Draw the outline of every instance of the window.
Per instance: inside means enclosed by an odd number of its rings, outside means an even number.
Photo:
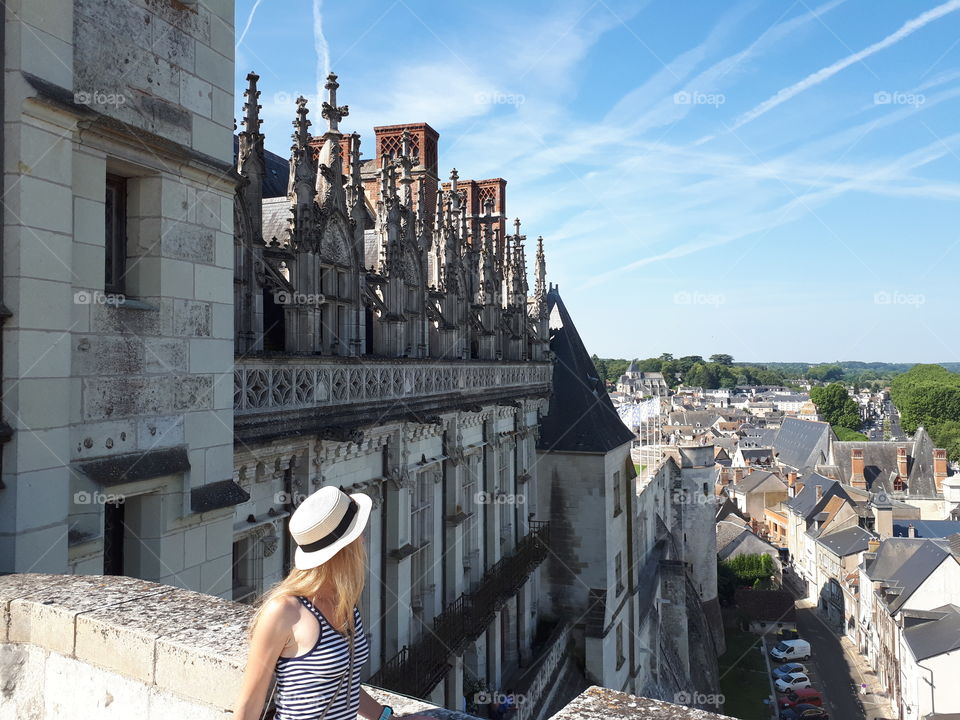
[[[127,191],[126,180],[120,176],[107,175],[105,198],[105,276],[104,291],[114,293],[123,293],[125,288],[124,281],[126,258],[126,203]]]
[[[615,557],[615,568],[616,590],[616,595],[618,596],[622,593],[624,588],[622,582],[622,552],[618,552]]]
[[[422,610],[428,588],[428,583],[431,567],[428,556],[431,536],[431,514],[433,479],[430,472],[421,472],[416,479],[412,501],[411,542],[418,548],[412,556],[411,573],[411,606],[416,613]]]
[[[256,572],[258,565],[257,559],[254,555],[254,540],[250,535],[233,542],[232,585],[232,599],[236,602],[251,603],[256,599],[258,590],[258,581]]]
[[[616,667],[618,671],[621,668],[625,660],[623,652],[623,625],[622,621],[617,624],[616,645],[617,662]]]
[[[621,492],[620,488],[621,484],[621,475],[620,471],[615,471],[613,478],[614,506],[613,516],[615,517],[622,512],[621,501]]]

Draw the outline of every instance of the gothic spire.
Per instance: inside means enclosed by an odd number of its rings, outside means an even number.
[[[545,256],[543,246],[543,239],[540,235],[537,240],[536,262],[535,275],[535,298],[545,297],[546,293],[546,273]]]

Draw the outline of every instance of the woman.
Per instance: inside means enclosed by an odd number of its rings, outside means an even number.
[[[369,518],[372,500],[363,493],[348,495],[334,487],[324,487],[306,499],[291,516],[289,527],[297,546],[294,567],[282,582],[266,594],[251,623],[249,655],[241,689],[234,711],[235,720],[260,720],[274,672],[277,678],[275,692],[276,720],[385,720],[394,716],[391,707],[381,705],[360,687],[360,670],[370,653],[357,605],[363,588],[367,562],[362,535]],[[405,720],[430,720],[426,715],[406,715]]]

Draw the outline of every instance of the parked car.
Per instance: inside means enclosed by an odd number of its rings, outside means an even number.
[[[778,641],[791,640],[795,639],[799,639],[799,634],[797,630],[793,629],[782,629],[776,633],[776,637]]]
[[[800,704],[804,704],[818,706],[822,706],[824,701],[822,694],[817,690],[811,687],[806,688],[800,688],[790,691],[780,699],[780,708],[789,708]]]
[[[783,676],[798,672],[803,673],[807,673],[806,667],[800,663],[786,663],[773,668],[772,675],[774,680],[778,679]]]
[[[808,677],[805,673],[793,673],[776,680],[774,684],[777,691],[783,693],[800,688],[810,687],[811,683]]]
[[[824,720],[829,720],[829,714],[822,707],[805,704],[799,704],[794,707],[783,710],[780,714],[780,720],[805,720],[809,719]]]
[[[800,639],[793,639],[779,642],[770,652],[770,656],[777,661],[808,660],[811,654],[811,647],[808,641]]]

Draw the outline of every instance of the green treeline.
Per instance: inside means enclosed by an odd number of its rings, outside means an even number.
[[[891,398],[900,412],[902,428],[908,433],[914,433],[919,426],[923,426],[930,435],[935,447],[946,447],[950,460],[960,460],[960,374],[948,370],[940,365],[919,364],[914,366],[907,372],[897,376],[891,384]]]

